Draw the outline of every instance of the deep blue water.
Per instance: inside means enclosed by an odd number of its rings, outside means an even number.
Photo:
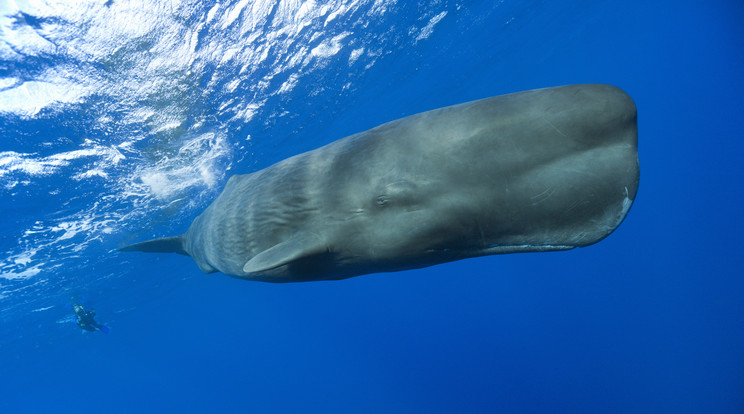
[[[423,0],[160,2],[92,1],[76,6],[15,1],[0,4],[0,412],[269,412],[744,413],[744,278],[741,253],[744,140],[744,5],[739,1],[467,1]],[[363,276],[341,281],[275,285],[204,274],[185,256],[116,253],[116,248],[132,241],[181,233],[215,197],[231,174],[255,172],[280,160],[402,116],[470,100],[528,89],[591,81],[621,86],[638,106],[641,183],[634,207],[618,230],[599,244],[566,252],[483,257],[405,272]],[[83,333],[72,320],[71,304],[77,300],[94,309],[111,333]]]

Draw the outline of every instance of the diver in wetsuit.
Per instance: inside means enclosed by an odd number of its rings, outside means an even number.
[[[96,322],[94,318],[95,316],[95,310],[86,310],[82,305],[78,304],[73,304],[73,311],[75,316],[75,320],[80,328],[89,331],[93,332],[97,329],[99,329],[106,334],[109,331],[107,327]]]

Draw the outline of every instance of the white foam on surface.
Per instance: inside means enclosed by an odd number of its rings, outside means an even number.
[[[0,152],[0,177],[21,173],[33,176],[46,175],[50,175],[57,172],[62,168],[70,165],[72,161],[82,159],[91,158],[109,168],[116,166],[119,162],[126,158],[116,147],[108,147],[97,144],[93,144],[90,148],[63,152],[47,156],[39,156],[35,154],[27,154],[10,151]],[[103,172],[102,168],[97,170]]]
[[[364,52],[364,48],[359,48],[352,50],[352,51],[349,58],[349,66],[353,65]]]
[[[25,250],[19,253],[6,258],[0,261],[0,280],[4,279],[9,281],[14,280],[22,280],[31,278],[41,273],[42,267],[42,263],[36,263],[35,265],[31,266],[33,259],[37,252],[34,248],[30,250]]]
[[[182,146],[178,153],[172,158],[163,159],[154,165],[141,168],[136,174],[142,187],[136,181],[132,186],[142,191],[159,200],[168,202],[180,197],[189,189],[203,187],[213,189],[224,176],[224,171],[218,171],[215,164],[230,151],[226,137],[222,134],[208,133],[190,139]]]
[[[423,40],[427,38],[432,34],[437,23],[438,23],[447,15],[447,11],[443,11],[430,19],[428,23],[421,29],[416,37],[415,41],[417,42]]]
[[[338,53],[341,49],[343,47],[342,40],[349,36],[352,33],[348,32],[344,32],[332,38],[325,41],[311,50],[311,54],[316,57],[321,58],[327,58],[332,56]]]
[[[0,91],[0,112],[9,112],[18,114],[24,116],[31,116],[35,115],[44,108],[54,104],[75,103],[82,102],[83,98],[89,93],[85,87],[65,81],[56,80],[58,82],[50,81],[27,81],[15,87]]]

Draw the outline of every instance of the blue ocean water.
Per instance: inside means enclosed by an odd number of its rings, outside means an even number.
[[[0,413],[141,412],[557,413],[744,413],[744,261],[738,247],[743,220],[744,7],[740,1],[450,1],[446,0],[226,1],[7,1],[0,3],[0,389]],[[621,228],[599,244],[566,252],[483,257],[405,272],[362,276],[341,281],[275,285],[204,274],[185,256],[117,253],[116,248],[136,240],[178,234],[215,198],[230,175],[253,172],[280,160],[402,116],[479,98],[535,88],[591,81],[621,86],[638,106],[641,182],[637,200]],[[73,321],[72,304],[78,302],[95,311],[110,334],[82,332]]]

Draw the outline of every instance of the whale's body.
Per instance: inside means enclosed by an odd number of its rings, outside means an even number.
[[[434,110],[396,120],[287,159],[258,172],[232,176],[221,194],[192,224],[184,235],[142,242],[120,249],[126,251],[175,252],[190,255],[204,273],[217,271],[240,278],[276,282],[340,279],[369,273],[399,271],[484,255],[565,250],[594,244],[609,235],[623,221],[637,192],[639,177],[636,112],[632,99],[618,88],[598,83],[541,89],[499,96]]]

